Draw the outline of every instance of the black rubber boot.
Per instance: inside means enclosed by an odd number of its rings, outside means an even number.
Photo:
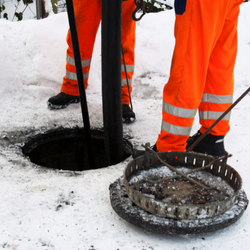
[[[135,120],[136,119],[135,114],[131,109],[129,105],[125,104],[122,104],[122,115],[123,123],[133,123]]]
[[[79,96],[74,96],[66,94],[62,92],[59,93],[59,94],[50,98],[47,103],[49,108],[52,109],[60,109],[65,108],[70,104],[75,103],[79,103],[80,100]]]
[[[198,152],[196,153],[201,153],[213,156],[214,157],[220,157],[224,155],[225,154],[224,141],[224,136],[216,136],[211,134],[207,134],[191,151]],[[202,135],[199,130],[195,135],[191,136],[187,141],[187,144],[186,149],[187,149]]]
[[[74,96],[66,94],[62,92],[59,93],[59,94],[50,98],[47,102],[48,107],[51,109],[61,109],[65,108],[70,104],[75,103],[79,103],[80,99],[79,96]],[[123,123],[131,123],[135,121],[136,117],[135,118],[135,113],[131,110],[130,106],[126,104],[122,104],[122,115]]]

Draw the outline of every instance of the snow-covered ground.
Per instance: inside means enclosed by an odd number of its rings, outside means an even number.
[[[122,175],[124,169],[130,158],[119,164],[102,169],[75,173],[44,168],[32,164],[18,152],[18,146],[0,148],[0,249],[31,250],[49,249],[64,250],[68,249],[129,250],[133,249],[148,250],[173,249],[177,250],[238,249],[245,250],[250,249],[250,216],[248,208],[239,221],[227,228],[213,233],[194,236],[163,236],[143,231],[120,218],[112,209],[109,198],[109,185]],[[63,110],[52,111],[47,108],[46,102],[48,98],[59,92],[65,70],[66,45],[65,38],[68,27],[67,13],[61,13],[42,20],[30,20],[19,22],[0,21],[0,139],[4,141],[5,135],[13,131],[28,131],[33,129],[39,133],[45,129],[60,127],[82,126],[80,106],[76,103]],[[174,19],[174,10],[153,14],[148,14],[137,24],[136,39],[136,63],[132,98],[137,120],[134,124],[124,125],[124,132],[133,137],[132,142],[136,145],[147,142],[152,144],[156,141],[161,124],[162,90],[169,77],[169,71],[174,43],[173,31]],[[243,188],[248,196],[250,195],[249,166],[250,135],[249,130],[250,118],[249,114],[250,98],[249,93],[233,110],[231,118],[231,129],[226,138],[226,149],[234,155],[228,160],[228,164],[235,168],[243,178]],[[239,51],[235,71],[235,100],[250,86],[250,4],[246,3],[241,6],[239,22]],[[101,75],[101,40],[99,31],[93,57],[87,94],[91,126],[102,127]],[[192,133],[199,129],[198,118],[196,118]]]

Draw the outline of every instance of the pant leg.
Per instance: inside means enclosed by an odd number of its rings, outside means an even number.
[[[134,55],[135,41],[135,33],[136,23],[132,18],[132,13],[135,8],[134,0],[128,0],[122,2],[122,42],[124,53],[125,60],[128,79],[130,94],[132,91],[132,80],[134,72],[134,63],[135,59]],[[125,71],[123,60],[121,57],[121,62],[122,66],[121,71],[122,71],[121,75],[122,97],[122,104],[129,104],[130,102]]]
[[[88,77],[95,38],[99,26],[101,15],[101,4],[100,0],[86,1],[74,0],[74,7],[76,18],[79,42],[84,75],[85,89],[88,85]],[[130,93],[132,92],[132,79],[134,72],[134,58],[135,36],[135,29],[136,23],[132,19],[132,13],[135,7],[134,0],[129,0],[127,1],[123,1],[122,20],[122,42],[123,46],[129,85]],[[73,95],[79,95],[77,83],[76,72],[74,64],[72,44],[71,42],[70,31],[68,31],[67,38],[68,47],[67,52],[66,72],[61,89],[62,92]],[[128,89],[127,85],[124,65],[122,59],[122,72],[121,76],[122,86],[122,104],[130,104]]]
[[[225,0],[217,1],[212,4],[210,0],[175,0],[176,21],[175,22],[175,34],[176,42],[171,65],[169,82],[165,85],[163,93],[163,107],[161,132],[158,137],[157,144],[158,151],[185,151],[186,143],[190,133],[196,112],[200,104],[206,84],[208,71],[213,69],[210,66],[210,57],[213,52],[220,37],[226,22],[227,16],[236,0]]]
[[[81,57],[82,63],[82,68],[84,76],[85,89],[88,85],[88,80],[91,60],[97,31],[100,23],[101,17],[101,0],[90,0],[92,1],[84,0],[73,0],[78,37]],[[77,79],[74,58],[70,30],[69,30],[66,38],[68,45],[66,63],[66,75],[63,79],[63,83],[61,88],[61,92],[68,94],[77,96],[79,95],[77,83]]]
[[[239,11],[239,4],[244,1],[234,1],[235,3],[228,12],[220,35],[214,47],[210,57],[208,68],[206,81],[201,103],[199,107],[199,113],[200,123],[202,126],[200,130],[202,134],[229,108],[233,101],[234,79],[234,69],[237,52],[237,27]],[[229,123],[231,111],[210,131],[211,134],[216,135],[226,135],[230,128]]]

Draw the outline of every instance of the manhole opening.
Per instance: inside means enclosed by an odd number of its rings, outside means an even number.
[[[63,129],[56,130],[37,135],[29,139],[22,148],[22,151],[24,155],[29,157],[30,161],[38,165],[45,167],[56,169],[76,171],[80,171],[94,169],[89,166],[87,150],[85,140],[85,134],[84,129],[79,128],[67,129],[63,128]],[[95,157],[95,162],[96,166],[95,169],[102,168],[107,166],[105,157],[104,134],[103,130],[94,129],[90,130],[92,135],[93,149]],[[124,139],[124,153],[123,160],[130,156],[130,152],[132,151],[132,144],[126,139]]]

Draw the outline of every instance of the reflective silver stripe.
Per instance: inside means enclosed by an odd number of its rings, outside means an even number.
[[[208,119],[213,120],[217,120],[223,113],[224,112],[208,111],[199,111],[199,116],[200,120],[206,120]],[[228,121],[230,120],[231,112],[229,112],[222,120]]]
[[[75,66],[75,62],[74,58],[73,58],[68,55],[67,54],[66,60],[68,63],[69,64]],[[91,61],[91,57],[90,59],[83,60],[81,61],[82,65],[82,67],[86,67],[90,65]]]
[[[233,99],[233,94],[229,95],[217,95],[206,93],[204,94],[203,95],[201,103],[202,102],[208,102],[218,104],[225,104],[232,103]]]
[[[196,114],[197,110],[198,109],[192,109],[180,108],[169,104],[163,101],[163,111],[164,111],[172,115],[183,118],[194,118]]]
[[[126,65],[126,68],[127,72],[134,72],[134,65]],[[121,66],[121,71],[124,72],[125,72],[125,68],[123,64]]]
[[[224,141],[224,138],[220,139],[214,142],[216,143],[220,143]]]
[[[126,86],[127,84],[127,80],[125,79],[121,79],[121,86]],[[132,80],[130,79],[128,79],[128,84],[131,85],[132,85]]]
[[[187,127],[185,127],[173,125],[168,123],[164,121],[162,121],[162,127],[161,129],[171,134],[188,136],[190,134],[192,127],[193,126]]]
[[[77,80],[77,74],[72,72],[66,71],[66,78],[72,80]],[[83,73],[84,79],[87,79],[89,76],[89,72],[88,72],[84,74]]]

